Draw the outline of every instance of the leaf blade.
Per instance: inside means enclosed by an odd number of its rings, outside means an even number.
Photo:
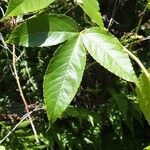
[[[9,3],[9,5],[5,15],[5,19],[12,16],[16,16],[25,14],[31,12],[40,10],[46,7],[55,1],[56,0],[36,0],[36,2],[32,0],[33,1],[29,0],[11,0]]]
[[[140,108],[142,111],[145,117],[149,124],[150,124],[150,108],[149,110],[150,106],[150,81],[143,72],[138,79],[139,83],[139,86],[136,87],[136,89],[138,100],[140,107]],[[150,74],[150,69],[148,69],[148,70]]]
[[[58,49],[49,65],[44,78],[44,98],[48,116],[50,122],[54,122],[64,111],[70,103],[76,93],[81,81],[85,67],[86,57],[86,52],[82,43],[81,42],[81,37],[75,36],[75,37],[68,41]]]
[[[99,5],[97,0],[76,0],[76,1],[85,12],[91,19],[91,20],[101,27],[102,29],[104,26],[103,22],[102,17],[99,11],[100,10]]]
[[[128,56],[124,51],[124,48],[117,39],[110,34],[110,33],[103,29],[97,28],[92,28],[88,30],[85,30],[83,33],[83,42],[86,48],[92,57],[99,63],[108,70],[118,76],[128,81],[130,81],[136,83],[137,83],[137,78],[133,69],[132,65]]]
[[[27,47],[39,46],[39,47],[56,45],[70,38],[76,34],[77,30],[77,25],[74,21],[74,20],[67,16],[61,15],[43,15],[32,19],[28,20],[24,23],[20,25],[15,29],[14,29],[9,38],[7,42],[8,43],[12,44],[21,45]]]

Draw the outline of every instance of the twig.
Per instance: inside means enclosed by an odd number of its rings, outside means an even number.
[[[148,80],[150,81],[150,75],[146,68],[145,67],[139,59],[131,52],[130,51],[132,50],[133,44],[134,43],[132,43],[129,48],[129,50],[127,49],[125,49],[125,51],[129,56],[135,60],[135,61],[140,67],[143,71]],[[148,3],[149,3],[148,1],[142,13],[142,16],[141,16],[137,26],[136,31],[135,32],[137,36],[140,29],[143,19],[143,18],[148,7]]]
[[[3,18],[5,14],[3,9],[0,5],[0,9],[2,13]]]
[[[143,20],[143,18],[148,7],[148,1],[143,11],[137,26],[135,34],[136,33],[137,35],[139,31]]]
[[[25,52],[25,49],[24,49],[17,58],[16,61],[16,62],[22,57]]]
[[[78,6],[76,5],[72,7],[64,13],[65,15],[71,11],[72,10],[76,8]]]
[[[0,39],[3,45],[4,49],[9,49],[7,46],[6,42],[4,40],[2,33],[0,33]]]
[[[8,133],[1,141],[0,139],[0,144],[4,142],[6,139],[7,138],[11,135],[9,134],[13,134],[11,133],[14,132],[17,127],[28,117],[35,111],[37,111],[42,109],[44,108],[37,108],[39,109],[35,108],[34,110],[29,112],[24,115],[23,116],[19,122],[20,123],[17,123],[13,129],[9,132]]]
[[[18,75],[16,67],[16,59],[15,55],[16,57],[15,50],[15,45],[13,45],[13,66],[14,74],[18,87],[20,94],[21,97],[25,107],[26,112],[29,113],[29,110],[28,105],[26,101],[25,97],[22,90]],[[38,139],[36,130],[31,117],[30,115],[28,116],[32,129],[35,136],[36,142],[39,143],[39,140]]]
[[[114,6],[112,14],[110,19],[109,22],[107,29],[109,30],[111,26],[112,26],[114,22],[114,18],[117,11],[119,7],[120,3],[120,0],[119,1],[117,0],[116,0]]]
[[[142,22],[146,11],[148,7],[148,3],[150,2],[147,2],[146,6],[144,8],[143,12],[141,14],[140,19],[136,28],[136,29],[135,33],[137,37],[139,31],[141,27]],[[131,51],[133,47],[133,45],[135,42],[133,44],[133,42],[130,44],[129,51]]]

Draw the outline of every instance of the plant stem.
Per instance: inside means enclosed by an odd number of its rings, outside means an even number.
[[[16,54],[15,49],[15,45],[13,45],[13,63],[14,75],[18,86],[19,92],[25,107],[26,112],[29,113],[29,110],[28,105],[26,101],[25,97],[23,93],[23,91],[21,87],[20,80],[19,82],[19,77],[17,72],[16,63],[16,56],[15,58]],[[35,136],[36,142],[39,143],[39,142],[36,130],[34,125],[30,114],[28,115],[30,116],[28,116],[32,129]]]
[[[132,53],[127,49],[125,48],[124,50],[129,56],[135,60],[135,61],[140,67],[143,71],[147,78],[150,80],[150,75],[146,68],[145,67],[139,59]]]
[[[148,3],[147,3],[142,13],[140,14],[142,14],[139,21],[137,26],[135,34],[136,33],[137,35],[139,31],[142,23],[143,18],[148,6]]]
[[[132,45],[131,43],[129,50],[125,48],[124,50],[129,56],[135,60],[135,61],[143,71],[146,76],[150,82],[150,75],[146,68],[145,67],[139,59],[131,52],[132,46]],[[139,21],[135,32],[136,34],[137,35],[140,29],[144,15],[147,9],[148,5],[148,3],[147,3],[142,13],[142,16],[141,16]]]
[[[0,139],[0,144],[4,142],[6,139],[7,138],[8,138],[11,133],[12,135],[12,131],[13,133],[17,127],[28,117],[35,111],[37,111],[43,108],[37,108],[39,109],[35,108],[34,110],[25,114],[21,119],[9,133],[1,140]]]

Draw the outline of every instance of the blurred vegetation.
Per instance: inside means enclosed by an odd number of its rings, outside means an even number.
[[[78,149],[99,150],[141,150],[150,144],[150,128],[139,108],[134,89],[134,85],[119,78],[109,72],[98,64],[88,55],[86,70],[79,90],[71,105],[65,112],[62,118],[58,119],[50,129],[45,111],[41,110],[33,113],[34,123],[37,130],[40,141],[40,143],[36,145],[34,136],[30,127],[30,123],[26,120],[4,141],[0,147],[0,149],[13,150],[19,150],[23,149],[32,150],[37,149],[50,150],[74,150]],[[137,55],[146,67],[150,69],[150,19],[150,6],[144,14],[142,13],[147,2],[146,0],[103,0],[99,1],[104,22],[107,28],[109,21],[113,16],[114,20],[113,24],[109,29],[111,33],[118,37],[124,46],[130,48],[133,53]],[[53,54],[57,47],[58,46],[43,48],[31,48],[17,47],[17,57],[21,56],[17,63],[17,67],[22,87],[32,110],[37,106],[43,106],[43,94],[42,90],[43,76],[50,58],[52,58]],[[12,70],[12,56],[11,52],[3,47],[3,43],[0,43],[0,139],[2,139],[16,124],[25,113],[24,107],[20,99],[20,97]],[[59,13],[68,15],[75,19],[78,23],[81,30],[93,24],[80,8],[75,4],[73,0],[58,0],[58,1],[49,6],[43,13]],[[0,31],[6,40],[10,32],[14,28],[9,19],[8,22],[0,22]],[[4,17],[2,11],[6,12],[7,2],[2,0],[0,3],[1,12],[0,17]],[[135,33],[139,20],[143,14],[143,19],[138,34]],[[136,69],[137,73],[139,73],[136,64],[133,64]]]

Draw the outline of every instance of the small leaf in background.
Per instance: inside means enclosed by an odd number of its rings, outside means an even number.
[[[58,44],[62,42],[63,42],[76,34],[77,30],[77,25],[73,19],[64,15],[43,15],[32,19],[28,20],[24,23],[20,25],[11,33],[10,37],[7,42],[7,43],[29,47],[37,46],[41,47],[46,46],[50,46]]]
[[[120,77],[128,81],[134,82],[137,83],[137,79],[134,71],[130,60],[128,56],[124,51],[124,47],[122,46],[118,40],[105,30],[104,29],[94,28],[90,28],[92,29],[85,30],[83,33],[83,42],[86,48],[93,58],[104,67],[111,72]]]
[[[10,0],[7,11],[6,10],[5,18],[9,18],[8,17],[21,15],[31,12],[40,10],[46,7],[55,1],[56,0]]]
[[[126,118],[128,111],[128,101],[124,94],[122,93],[117,93],[114,89],[110,89],[109,92],[111,93],[112,97],[118,108],[125,118]]]
[[[99,11],[100,10],[99,5],[97,1],[98,0],[76,0],[76,1],[85,12],[91,19],[91,20],[101,27],[102,29],[104,25],[103,22],[102,17]]]
[[[138,79],[139,83],[139,85],[140,86],[136,87],[137,97],[138,95],[138,101],[141,109],[145,116],[145,117],[149,124],[150,124],[150,79],[147,78],[143,72]],[[149,71],[150,73],[150,68]]]
[[[99,124],[103,123],[101,121],[100,115],[94,112],[81,108],[69,106],[68,108],[67,106],[67,108],[63,114],[63,116],[66,116],[64,117],[68,116],[72,117],[77,118],[80,120],[85,119],[83,120],[87,120],[91,123],[92,127],[94,124]]]
[[[70,103],[75,95],[80,85],[85,67],[86,59],[86,52],[82,43],[81,37],[75,36],[75,37],[67,41],[64,45],[60,46],[55,54],[48,67],[44,78],[44,99],[48,116],[50,122],[54,121],[63,113]]]
[[[142,125],[140,126],[143,126],[142,117],[142,113],[138,104],[133,104],[128,106],[130,107],[128,108],[130,113],[131,113],[134,118]]]

